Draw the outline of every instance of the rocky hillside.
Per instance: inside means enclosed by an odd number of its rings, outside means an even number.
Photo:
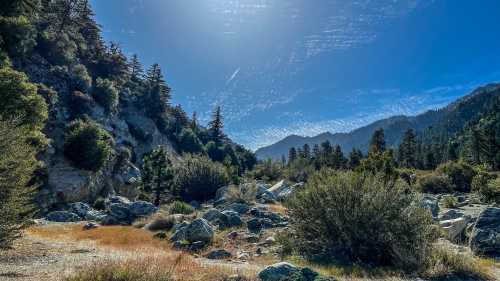
[[[259,159],[265,159],[269,158],[277,160],[283,156],[288,156],[288,150],[292,147],[301,147],[307,143],[312,147],[313,145],[328,141],[333,145],[338,144],[342,147],[343,151],[349,151],[353,148],[357,148],[365,152],[367,151],[370,138],[375,130],[379,128],[383,128],[385,133],[386,142],[389,147],[396,147],[401,142],[404,132],[411,127],[420,133],[431,127],[436,131],[445,132],[447,136],[451,137],[460,131],[467,122],[472,122],[479,117],[489,104],[500,95],[500,84],[491,84],[486,86],[478,88],[470,94],[462,98],[439,110],[432,110],[416,116],[396,116],[380,120],[347,133],[337,133],[333,134],[328,132],[312,137],[304,137],[292,135],[272,145],[258,149],[255,153]]]
[[[23,119],[20,125],[28,124],[32,134],[37,136],[36,147],[41,164],[36,177],[39,187],[37,200],[44,212],[55,209],[62,204],[82,201],[91,203],[98,197],[117,194],[132,198],[136,196],[141,182],[141,169],[143,156],[159,146],[164,147],[173,163],[185,153],[201,154],[216,162],[224,162],[225,167],[238,177],[256,161],[253,153],[230,140],[222,131],[223,125],[220,110],[214,111],[214,119],[207,128],[199,125],[194,114],[190,119],[180,105],[171,105],[171,88],[167,83],[158,64],[154,64],[144,71],[137,55],[127,58],[117,44],[106,44],[101,36],[101,27],[95,22],[92,8],[87,0],[70,0],[47,1],[23,0],[10,2],[0,9],[0,96],[5,102],[0,103],[0,121],[13,122],[19,115]],[[20,98],[12,98],[14,93]]]

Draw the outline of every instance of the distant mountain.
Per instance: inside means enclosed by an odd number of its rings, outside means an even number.
[[[396,147],[400,142],[405,131],[410,128],[414,129],[419,133],[427,129],[432,127],[433,131],[444,132],[445,135],[450,136],[458,132],[463,128],[465,124],[479,118],[481,113],[494,97],[500,95],[500,84],[490,84],[475,90],[470,94],[461,98],[445,107],[437,110],[431,110],[416,116],[396,116],[380,120],[363,127],[354,130],[348,133],[333,133],[326,132],[313,137],[304,137],[295,135],[291,135],[276,143],[269,146],[258,149],[256,152],[258,159],[281,159],[282,155],[288,157],[288,152],[291,147],[301,147],[306,143],[312,146],[328,140],[332,145],[339,144],[346,153],[354,148],[358,148],[365,152],[368,150],[369,141],[374,131],[379,128],[383,128],[385,132],[386,142],[388,147]]]

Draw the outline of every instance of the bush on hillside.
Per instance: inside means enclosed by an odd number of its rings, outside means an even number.
[[[169,210],[170,214],[183,214],[187,215],[191,214],[195,212],[195,209],[189,204],[185,202],[179,201],[175,201],[169,206]]]
[[[94,99],[90,96],[79,91],[74,91],[69,97],[68,102],[68,106],[71,116],[74,118],[82,117],[83,115],[91,113],[93,108],[95,105]]]
[[[109,113],[114,113],[118,105],[119,99],[119,94],[113,82],[107,79],[97,78],[95,86],[93,91],[93,95],[96,101]]]
[[[66,131],[64,147],[64,154],[75,166],[81,169],[92,171],[98,171],[104,166],[109,159],[112,149],[111,147],[112,139],[110,135],[96,123],[81,121],[83,120],[76,120],[69,125]]]
[[[449,176],[442,174],[432,173],[430,174],[424,175],[418,179],[417,183],[417,187],[421,192],[426,193],[452,193],[455,187],[451,180]]]
[[[213,198],[218,188],[227,185],[228,181],[224,167],[219,163],[213,162],[205,156],[187,155],[184,159],[175,165],[174,170],[174,177],[173,188],[174,194],[181,197],[186,201],[196,200],[201,201],[207,200]]]
[[[23,56],[33,49],[36,44],[36,36],[37,32],[27,17],[23,16],[17,17],[0,17],[0,38],[3,38],[0,42],[0,46],[8,52],[12,56]]]
[[[496,178],[496,179],[491,180],[486,184],[480,188],[478,192],[482,200],[489,203],[500,203],[500,178]]]
[[[322,170],[310,178],[305,189],[295,194],[293,198],[287,203],[292,222],[291,226],[294,233],[295,244],[299,253],[312,260],[330,260],[334,259],[355,262],[361,262],[376,265],[389,265],[408,270],[417,269],[423,266],[425,257],[434,238],[431,218],[426,210],[421,207],[418,196],[405,184],[401,181],[387,181],[384,174],[374,175],[370,173],[338,172],[331,170]]]
[[[468,164],[461,162],[456,162],[450,161],[441,165],[435,170],[439,173],[447,175],[451,180],[455,187],[455,191],[466,192],[470,192],[472,180],[475,175],[475,171],[474,171],[473,167]]]
[[[77,64],[71,68],[70,76],[72,89],[78,91],[85,92],[86,94],[92,85],[92,79],[89,74],[88,75],[87,69],[84,65],[80,64]]]
[[[200,141],[196,135],[192,130],[188,128],[184,128],[178,137],[178,145],[180,150],[184,152],[191,153],[199,153],[203,152],[203,145]]]

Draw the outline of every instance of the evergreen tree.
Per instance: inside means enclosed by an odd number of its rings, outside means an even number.
[[[146,96],[144,101],[144,105],[148,112],[151,117],[156,120],[160,118],[162,114],[166,112],[167,107],[169,104],[171,96],[170,94],[171,90],[167,85],[163,77],[160,66],[157,64],[153,64],[148,70],[146,76],[147,91]]]
[[[458,160],[459,155],[458,148],[458,143],[454,141],[449,141],[447,147],[447,160],[450,161],[454,161]]]
[[[408,129],[405,133],[402,141],[399,147],[399,161],[401,166],[407,168],[416,168],[417,156],[417,146],[416,137],[415,133],[413,129]]]
[[[383,128],[378,128],[373,134],[370,142],[370,146],[369,153],[382,153],[385,151],[386,147],[384,132]]]
[[[161,202],[161,197],[163,193],[167,191],[172,189],[173,172],[172,165],[163,146],[159,146],[159,147],[144,157],[143,172],[143,190],[147,192],[153,193],[154,199],[153,203],[157,206],[159,206]]]
[[[348,165],[350,169],[354,169],[359,166],[360,163],[363,156],[361,151],[359,149],[353,148],[349,155]]]
[[[134,82],[138,82],[141,81],[144,75],[144,71],[141,63],[139,59],[137,54],[133,54],[129,65],[130,71],[130,77]]]
[[[223,127],[223,120],[221,112],[221,107],[217,106],[214,111],[212,115],[212,120],[208,123],[210,135],[212,140],[218,145],[222,143],[224,138]]]
[[[332,154],[332,165],[334,169],[344,169],[346,165],[347,161],[347,159],[345,158],[340,146],[340,145],[336,144],[334,150]]]
[[[320,157],[321,153],[321,152],[320,148],[318,144],[315,144],[313,147],[312,157],[314,157],[316,159]]]
[[[193,132],[197,132],[198,130],[198,126],[197,113],[195,110],[192,115],[192,117],[190,125],[191,130],[193,130]]]
[[[295,147],[293,147],[289,149],[288,161],[288,165],[289,164],[293,162],[297,159],[297,151]]]
[[[306,159],[310,159],[311,157],[310,147],[307,143],[303,145],[302,152],[302,158]]]

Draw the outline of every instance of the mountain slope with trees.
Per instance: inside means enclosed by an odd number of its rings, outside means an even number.
[[[279,160],[284,156],[288,156],[289,149],[292,147],[303,147],[306,143],[311,147],[329,141],[332,145],[339,144],[343,151],[350,151],[354,148],[360,149],[364,153],[368,152],[369,144],[369,140],[374,131],[380,128],[384,129],[387,146],[395,148],[401,143],[404,133],[409,129],[413,129],[417,135],[423,139],[427,144],[447,141],[462,132],[464,125],[478,119],[491,105],[497,99],[500,94],[500,84],[491,84],[475,90],[470,94],[460,99],[441,109],[429,111],[416,116],[396,116],[380,120],[347,133],[338,133],[332,134],[328,132],[312,137],[303,137],[295,135],[290,136],[272,145],[258,149],[256,152],[257,157],[262,160],[270,158],[274,160]]]

